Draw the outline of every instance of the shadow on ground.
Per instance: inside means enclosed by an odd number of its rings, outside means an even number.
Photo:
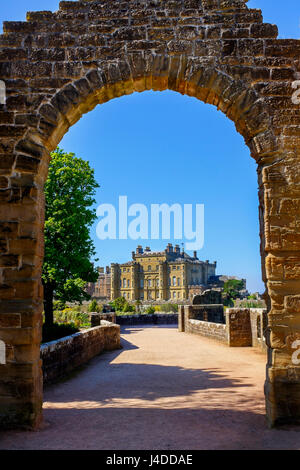
[[[219,345],[186,335],[178,335],[172,331],[149,332],[143,328],[124,327],[121,332],[127,336],[122,338],[123,349],[103,354],[93,359],[76,375],[58,384],[46,388],[44,408],[45,427],[38,432],[11,431],[0,434],[0,449],[62,449],[145,450],[236,449],[300,449],[300,428],[272,430],[267,428],[263,408],[264,401],[262,392],[255,382],[255,369],[263,366],[262,360],[253,366],[253,358],[242,353],[239,361],[239,351],[235,350],[231,352]],[[218,367],[200,367],[200,364],[214,365],[218,359]],[[127,340],[132,338],[136,345]],[[189,362],[192,353],[194,359]]]
[[[43,430],[35,433],[27,432],[8,432],[2,439],[0,434],[0,449],[58,449],[141,450],[192,450],[202,449],[209,450],[284,449],[295,450],[300,448],[300,434],[295,429],[287,431],[266,429],[265,417],[250,411],[193,409],[180,410],[121,408],[115,409],[109,408],[101,409],[96,410],[86,409],[76,409],[64,410],[52,409],[45,412],[46,425]]]

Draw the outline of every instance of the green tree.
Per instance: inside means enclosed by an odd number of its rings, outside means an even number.
[[[77,157],[72,153],[66,153],[61,149],[57,148],[55,152],[51,152],[51,158],[48,177],[45,186],[45,251],[42,278],[44,289],[44,300],[45,324],[53,325],[53,303],[54,297],[62,302],[87,300],[91,297],[84,290],[87,282],[96,282],[98,274],[90,259],[95,255],[95,249],[90,236],[89,230],[96,218],[96,211],[90,207],[96,202],[94,198],[95,192],[98,185],[94,176],[94,171],[87,162]]]
[[[147,306],[146,313],[149,314],[154,314],[155,312],[155,308],[153,306],[149,306],[148,308]]]
[[[240,291],[244,289],[244,282],[241,280],[230,279],[224,283],[224,288],[223,288],[225,296],[227,301],[232,302],[230,301],[234,300],[239,297],[240,293]]]
[[[102,309],[98,304],[96,300],[94,298],[90,303],[88,307],[88,312],[92,312],[101,313]]]
[[[122,312],[127,313],[135,313],[135,308],[134,306],[130,304],[126,301],[122,310]]]
[[[119,297],[114,300],[115,301],[110,302],[110,305],[114,308],[116,312],[122,312],[124,308],[127,303],[126,299],[123,297]]]

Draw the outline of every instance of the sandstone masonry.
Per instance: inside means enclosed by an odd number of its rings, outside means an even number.
[[[300,334],[300,106],[293,96],[295,92],[293,85],[300,72],[300,41],[291,39],[277,39],[277,26],[263,23],[261,10],[247,8],[245,0],[83,0],[79,1],[61,1],[58,11],[28,12],[26,22],[12,21],[4,22],[4,32],[0,37],[0,78],[6,87],[6,104],[0,104],[0,339],[5,358],[0,365],[0,426],[22,426],[37,427],[42,419],[42,375],[40,353],[42,300],[41,267],[43,258],[44,184],[51,152],[72,125],[98,104],[123,95],[152,89],[158,91],[169,89],[214,105],[234,121],[237,131],[243,136],[252,156],[257,161],[262,268],[268,311],[268,328],[266,340],[269,349],[265,390],[268,420],[270,424],[300,420],[300,367],[292,362],[293,344]]]

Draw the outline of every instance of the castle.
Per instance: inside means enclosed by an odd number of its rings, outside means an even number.
[[[104,267],[97,267],[99,275],[96,283],[87,283],[86,291],[91,297],[99,300],[100,301],[105,301],[110,300],[111,296],[111,278],[110,269],[107,265],[104,271]]]
[[[194,286],[207,286],[216,273],[216,262],[202,261],[198,259],[196,251],[192,257],[180,249],[179,245],[173,246],[170,242],[164,251],[158,252],[152,252],[148,246],[144,251],[141,245],[137,247],[136,252],[132,252],[132,261],[122,264],[111,264],[111,301],[121,296],[130,301],[167,301],[169,300],[174,302],[188,300],[190,296],[190,292]]]

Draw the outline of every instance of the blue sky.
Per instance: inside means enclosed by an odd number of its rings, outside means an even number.
[[[200,258],[218,262],[217,273],[246,277],[250,291],[264,291],[261,275],[259,245],[258,208],[256,164],[251,158],[242,138],[236,131],[232,122],[214,108],[189,97],[167,91],[162,93],[147,92],[120,98],[100,106],[80,120],[61,141],[60,147],[90,161],[95,170],[97,179],[101,187],[97,193],[97,204],[110,203],[117,205],[118,195],[127,195],[129,204],[142,203],[149,207],[151,203],[203,203],[205,207],[205,245],[198,254]],[[283,3],[272,0],[250,0],[247,5],[252,8],[262,8],[265,22],[276,23],[279,28],[279,38],[300,38],[300,0],[287,0]],[[127,261],[138,242],[131,240],[111,240],[101,241],[96,238],[96,223],[91,232],[101,265]],[[58,0],[16,0],[1,5],[0,20],[24,20],[26,11],[43,10],[58,10]],[[152,249],[163,249],[168,241],[142,241],[142,245],[150,245]]]

